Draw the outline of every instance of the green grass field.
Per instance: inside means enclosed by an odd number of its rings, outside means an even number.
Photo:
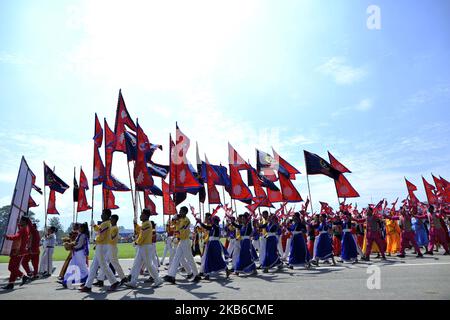
[[[135,249],[131,243],[118,243],[119,253],[119,259],[123,259],[134,258],[135,254]],[[61,246],[56,246],[53,257],[54,261],[63,261],[68,257],[68,252]],[[162,256],[164,248],[164,242],[157,242],[156,247],[157,245],[157,250],[158,256]],[[0,263],[9,263],[9,257],[5,256],[0,256]],[[95,251],[94,252],[92,245],[90,248],[90,259],[92,259],[94,255]],[[41,252],[42,254],[42,247]]]

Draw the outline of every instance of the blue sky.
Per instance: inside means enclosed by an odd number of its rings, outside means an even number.
[[[328,149],[352,171],[347,177],[362,196],[357,201],[360,206],[385,197],[391,202],[406,195],[404,175],[419,187],[418,198],[426,200],[420,176],[431,179],[430,172],[450,178],[450,110],[450,42],[450,3],[446,1],[282,1],[170,1],[44,1],[3,1],[0,5],[0,150],[3,158],[0,164],[0,205],[10,203],[21,155],[25,155],[42,186],[42,160],[46,161],[67,182],[72,182],[73,168],[82,165],[90,180],[92,169],[92,144],[94,111],[113,126],[118,90],[122,88],[129,112],[138,119],[152,142],[164,144],[165,150],[155,154],[155,160],[168,163],[168,134],[175,131],[175,120],[192,142],[189,159],[195,161],[195,140],[212,163],[227,163],[227,141],[231,143],[244,158],[255,164],[255,146],[269,152],[271,147],[305,173],[302,149],[324,156]],[[335,185],[327,177],[312,176],[310,180],[314,205],[321,199],[336,207]],[[131,227],[132,208],[129,194],[117,194],[121,223]],[[71,192],[56,198],[62,221],[67,226],[72,216]],[[381,30],[369,30],[366,25],[368,5],[378,5],[381,11]],[[123,182],[128,182],[125,155],[116,154],[113,171]],[[302,174],[294,181],[304,199],[307,195],[306,175]],[[43,221],[43,197],[33,194],[40,206],[36,211]],[[96,189],[96,208],[100,208],[100,190]],[[89,220],[89,212],[80,213],[80,220]],[[197,204],[197,199],[189,198],[187,203]]]

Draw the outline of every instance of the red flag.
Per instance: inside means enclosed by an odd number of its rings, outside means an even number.
[[[243,159],[231,145],[232,144],[228,143],[229,155],[229,163],[230,167],[233,166],[236,170],[248,169],[250,168],[249,164],[245,161]]]
[[[429,204],[436,204],[437,202],[437,198],[433,191],[434,191],[435,187],[426,181],[424,177],[422,177],[423,182],[426,193],[426,194],[428,201]]]
[[[337,193],[338,197],[345,198],[349,198],[360,197],[359,193],[357,192],[345,177],[343,174],[340,174],[338,180],[334,180]]]
[[[262,205],[265,199],[266,198],[255,197],[253,198],[252,199],[252,204],[246,206],[247,209],[252,213],[254,213],[256,209]]]
[[[284,215],[286,204],[287,206],[287,202],[283,203],[281,206],[280,204],[280,208],[275,211],[275,215],[278,216],[284,216],[285,214]]]
[[[351,173],[351,171],[342,164],[328,151],[328,155],[329,157],[330,163],[333,168],[341,173],[345,173],[346,172]]]
[[[32,197],[31,196],[29,197],[28,208],[38,207],[38,206]]]
[[[137,190],[145,190],[150,188],[155,184],[152,177],[147,166],[146,158],[146,154],[150,149],[150,145],[147,137],[142,129],[137,122],[137,159],[135,163],[134,172],[134,177],[135,183]]]
[[[253,196],[247,185],[243,182],[242,178],[238,170],[234,165],[230,165],[230,172],[231,188],[230,192],[229,192],[232,199],[243,200],[249,200],[253,198]]]
[[[269,200],[267,195],[264,190],[257,174],[256,172],[253,168],[250,170],[254,189],[256,198],[262,199],[262,203],[258,206],[265,207],[273,207],[272,203]]]
[[[208,160],[205,154],[206,170],[207,178],[207,182],[208,200],[209,204],[221,204],[220,195],[215,185],[218,181],[219,183],[220,179],[218,175],[215,170],[211,167]]]
[[[103,189],[103,201],[104,209],[111,209],[111,210],[120,208],[115,203],[115,197],[112,191],[108,189],[104,188]]]
[[[436,187],[438,191],[439,190],[445,189],[445,184],[438,178],[437,178],[432,174],[433,179]]]
[[[299,193],[289,178],[285,177],[283,174],[279,174],[279,177],[282,195],[285,202],[299,202],[303,201]]]
[[[77,212],[81,212],[86,211],[90,209],[92,209],[92,207],[88,204],[85,191],[86,189],[80,187],[78,194],[77,211]]]
[[[211,218],[215,216],[222,207],[222,206],[220,203],[213,211],[211,215]]]
[[[85,188],[83,189],[89,190],[88,181],[84,172],[82,168],[80,170],[80,177],[79,184],[79,188]]]
[[[116,136],[112,130],[109,127],[107,123],[106,119],[104,120],[105,134],[105,171],[106,179],[108,180],[111,175],[112,164],[113,158],[113,152],[115,151],[116,143]]]
[[[176,206],[170,195],[170,189],[168,184],[163,180],[162,181],[163,201],[163,214],[166,215],[172,215],[177,214]]]
[[[98,148],[94,148],[94,161],[93,180],[93,184],[94,186],[99,185],[103,183],[105,179],[105,167],[101,158]]]
[[[117,142],[113,150],[126,153],[125,130],[126,130],[125,125],[131,130],[136,131],[136,126],[131,118],[127,109],[122,95],[121,90],[119,90],[119,95],[117,108],[116,113],[115,127],[114,132],[117,138]]]
[[[97,113],[95,113],[95,130],[93,139],[94,141],[94,145],[96,148],[100,148],[102,146],[103,138],[103,130],[100,123],[98,119]]]
[[[47,209],[47,214],[59,214],[58,210],[56,208],[56,197],[55,190],[50,190],[50,192]]]
[[[187,136],[183,134],[177,125],[176,145],[175,146],[171,140],[170,143],[171,146],[170,151],[170,171],[171,175],[170,177],[171,193],[180,193],[194,190],[202,187],[190,169],[188,160],[187,159],[187,152],[189,148],[190,144],[190,140]]]
[[[417,197],[415,196],[414,191],[417,191],[417,187],[413,184],[410,182],[405,178],[405,180],[407,187],[408,192],[410,199],[410,200],[413,205],[418,203],[419,201]]]
[[[152,193],[148,190],[144,190],[144,204],[146,209],[150,210],[152,216],[158,215],[156,211],[156,206],[154,202],[150,199],[150,194]]]
[[[282,191],[276,191],[269,189],[271,188],[266,188],[269,201],[272,203],[284,202],[283,201],[283,196],[281,192]]]
[[[320,201],[319,202],[321,206],[321,211],[319,212],[323,213],[327,213],[325,214],[331,213],[332,210],[331,207],[329,207],[328,203]]]
[[[275,161],[278,165],[284,169],[289,173],[289,177],[291,180],[295,180],[296,177],[295,176],[296,174],[300,174],[300,171],[298,170],[277,154],[276,151],[272,148],[273,153],[274,155]],[[279,177],[280,175],[280,169],[279,172]],[[282,172],[285,170],[281,171]]]

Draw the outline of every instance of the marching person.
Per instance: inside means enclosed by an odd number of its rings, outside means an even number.
[[[159,276],[158,271],[155,267],[152,261],[151,252],[151,245],[153,241],[153,228],[151,223],[149,220],[151,213],[149,209],[143,209],[140,218],[142,224],[140,227],[135,220],[134,223],[136,232],[137,230],[138,237],[135,242],[137,249],[136,254],[131,272],[131,280],[125,284],[128,287],[133,288],[137,288],[137,282],[141,269],[143,265],[147,268],[153,281],[153,287],[160,286],[163,282]]]
[[[344,211],[342,220],[343,224],[343,232],[341,246],[341,254],[340,254],[342,262],[347,262],[358,263],[358,245],[356,241],[355,237],[352,232],[352,219],[351,215],[348,211]]]
[[[29,240],[30,233],[29,228],[29,218],[24,216],[23,215],[20,219],[17,233],[13,235],[9,235],[5,234],[4,237],[8,240],[13,241],[11,248],[9,264],[8,265],[8,269],[10,272],[9,282],[3,289],[7,290],[11,290],[14,288],[14,284],[17,278],[21,277],[22,281],[21,285],[25,284],[29,279],[29,277],[20,271],[20,265],[22,260],[24,256],[28,254],[27,249],[27,244]]]
[[[69,237],[66,237],[61,240],[63,240],[63,244],[66,250],[70,252],[64,263],[60,271],[58,278],[58,280],[63,281],[68,267],[71,261],[73,253],[72,254],[71,244],[76,241],[77,238],[79,234],[80,223],[74,223],[72,226],[72,230],[69,235]],[[88,257],[86,260],[86,264],[88,265]]]
[[[266,210],[262,212],[262,219],[261,219],[259,227],[260,235],[259,240],[260,238],[260,242],[259,249],[260,247],[259,257],[260,257],[259,261],[260,265],[259,268],[262,268],[261,263],[262,265],[262,261],[265,256],[266,244],[267,239],[266,236],[267,232],[266,227],[268,223],[269,215],[268,210],[267,212]]]
[[[180,210],[176,224],[176,229],[179,233],[179,239],[180,239],[175,251],[175,255],[171,264],[169,268],[168,273],[164,278],[165,281],[175,284],[175,278],[178,268],[182,259],[186,259],[190,270],[194,278],[193,281],[197,282],[201,280],[201,278],[198,274],[198,270],[192,254],[189,236],[190,234],[190,221],[186,216],[188,212],[188,208],[184,205]]]
[[[169,220],[166,225],[166,234],[165,245],[162,258],[160,264],[164,266],[164,262],[167,254],[169,255],[169,265],[173,257],[174,252],[173,241],[174,230],[173,224],[171,220]]]
[[[203,250],[203,254],[198,253],[201,255],[201,264],[200,268],[199,273],[200,276],[204,276],[204,272],[206,256],[206,247],[208,243],[209,239],[209,235],[211,228],[212,223],[211,218],[211,214],[207,212],[205,215],[204,219],[204,223],[202,223],[200,219],[197,219],[197,223],[201,224],[194,229],[199,230],[202,228],[207,232],[204,232],[206,237],[205,236],[205,241]],[[199,235],[199,231],[198,230],[195,234]],[[193,256],[195,256],[196,255],[193,249]],[[220,233],[219,236],[220,238]]]
[[[257,274],[256,266],[254,260],[252,252],[252,248],[250,240],[250,237],[252,233],[252,225],[250,221],[250,217],[248,213],[239,216],[241,224],[233,223],[233,226],[239,230],[240,230],[240,239],[237,244],[239,248],[239,253],[234,271],[237,276],[241,272],[252,275]]]
[[[94,259],[92,263],[89,271],[89,275],[86,282],[84,286],[79,289],[82,292],[88,293],[92,291],[92,286],[95,278],[99,270],[105,274],[107,278],[111,285],[108,291],[114,291],[119,287],[120,283],[115,277],[107,262],[108,256],[108,247],[111,240],[111,209],[104,209],[101,216],[102,222],[99,227],[92,220],[91,224],[97,234],[95,242],[96,243]]]
[[[70,249],[72,256],[69,264],[67,268],[62,281],[57,282],[61,284],[66,288],[68,282],[73,284],[77,280],[79,280],[81,285],[85,283],[89,275],[89,270],[87,264],[86,259],[89,255],[89,228],[87,223],[83,223],[78,225],[77,229],[78,231],[78,235],[74,241],[67,244],[66,243],[66,247]]]
[[[108,243],[107,250],[107,255],[106,262],[108,266],[112,265],[113,268],[121,280],[120,285],[124,284],[127,280],[127,279],[119,262],[118,255],[118,249],[117,245],[119,238],[119,228],[117,227],[117,223],[119,219],[118,215],[113,214],[115,215],[111,215],[111,238]],[[103,287],[104,285],[105,276],[104,271],[100,270],[97,283],[92,284],[99,287]]]
[[[22,266],[27,273],[28,276],[33,280],[38,278],[39,261],[40,253],[40,242],[41,240],[39,232],[37,229],[37,225],[34,223],[29,226],[30,228],[29,253],[22,259]],[[33,272],[30,271],[29,264],[30,260],[33,268]]]
[[[441,244],[444,248],[445,252],[444,255],[448,255],[450,254],[445,232],[442,226],[440,221],[441,215],[437,214],[433,205],[429,205],[428,212],[428,217],[430,225],[429,238],[428,251],[424,252],[427,254],[433,255],[433,249],[435,244]]]
[[[283,264],[281,260],[278,248],[278,243],[279,243],[277,234],[280,228],[278,223],[278,219],[276,215],[272,215],[269,219],[268,225],[261,225],[267,230],[266,237],[265,246],[266,244],[265,252],[265,256],[262,257],[261,265],[264,273],[267,273],[270,268],[276,267],[281,268]]]
[[[47,229],[47,234],[45,235],[43,244],[44,250],[41,259],[40,263],[39,270],[43,277],[50,277],[53,271],[53,257],[54,249],[56,242],[56,234],[58,231],[57,227],[52,226]]]
[[[315,239],[314,248],[314,259],[312,263],[317,266],[319,265],[319,260],[326,260],[330,258],[332,259],[333,265],[337,265],[334,258],[333,251],[332,240],[328,232],[331,227],[331,225],[327,220],[326,214],[321,214],[319,218],[320,225],[316,228],[319,232],[319,236]]]
[[[305,240],[304,235],[307,231],[306,224],[301,220],[299,212],[295,212],[293,220],[293,224],[289,228],[293,235],[290,243],[289,258],[288,260],[289,268],[292,269],[297,266],[301,265],[304,266],[308,269],[310,268],[310,262],[311,257],[308,250]]]
[[[204,260],[202,256],[202,270],[205,276],[204,277],[205,280],[209,280],[212,273],[216,273],[222,271],[226,271],[226,277],[228,278],[231,272],[228,269],[224,257],[225,253],[224,248],[220,242],[220,226],[219,228],[220,218],[216,216],[211,218],[208,215],[208,220],[209,224],[200,222],[202,220],[197,219],[198,223],[206,230],[209,232],[208,242],[205,247]]]
[[[367,209],[366,226],[366,236],[365,238],[367,243],[366,246],[365,255],[360,259],[366,261],[370,261],[370,256],[373,242],[375,242],[378,247],[380,251],[382,260],[386,260],[385,253],[385,244],[381,234],[380,222],[380,218],[372,213],[374,208],[370,207]],[[354,220],[360,222],[365,219]]]

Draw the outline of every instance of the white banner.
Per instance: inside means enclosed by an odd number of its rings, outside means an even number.
[[[32,185],[32,180],[34,175],[29,168],[27,163],[24,157],[22,157],[21,163],[17,180],[13,195],[9,217],[7,226],[6,230],[6,234],[15,234],[17,231],[18,222],[22,216],[28,214],[28,209],[29,199],[31,191]],[[0,234],[1,239],[0,240],[0,255],[9,255],[11,250],[12,241],[6,239]]]

